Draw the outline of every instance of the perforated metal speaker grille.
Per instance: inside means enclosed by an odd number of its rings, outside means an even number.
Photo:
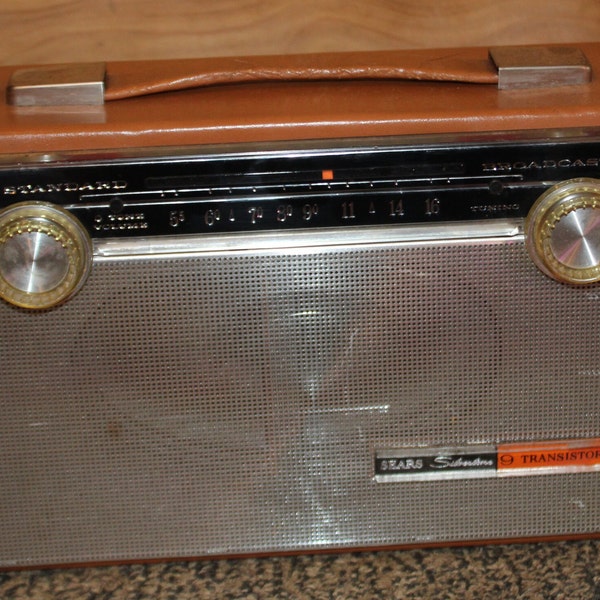
[[[599,288],[573,288],[548,280],[532,266],[521,243],[462,242],[416,246],[382,245],[275,251],[221,253],[184,258],[113,261],[95,264],[90,280],[76,298],[56,310],[35,313],[0,305],[2,379],[0,433],[0,562],[3,566],[260,552],[585,533],[600,530],[599,475],[595,473],[488,479],[380,484],[373,480],[373,454],[376,447],[435,446],[599,436]]]

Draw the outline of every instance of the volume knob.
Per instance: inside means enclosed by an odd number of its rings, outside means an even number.
[[[562,182],[548,189],[536,202],[531,209],[525,224],[527,249],[533,261],[543,273],[559,281],[572,284],[588,284],[600,281],[600,180],[588,178],[579,178]]]
[[[75,294],[82,286],[91,268],[92,258],[92,242],[85,228],[71,213],[55,205],[39,202],[14,204],[0,212],[0,297],[16,306],[33,309],[46,309],[60,304]]]

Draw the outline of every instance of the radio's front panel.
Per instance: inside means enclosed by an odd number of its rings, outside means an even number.
[[[0,493],[0,564],[10,566],[525,538],[596,533],[600,528],[599,323],[597,211],[600,141],[592,134],[557,132],[508,143],[505,137],[483,144],[432,143],[265,152],[155,158],[5,166],[0,173],[5,210],[0,216],[2,395]]]

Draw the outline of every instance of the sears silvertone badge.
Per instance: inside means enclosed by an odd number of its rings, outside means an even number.
[[[0,564],[1,568],[175,558],[589,536],[600,533],[600,81],[600,44],[578,46],[437,50],[0,68],[4,99],[0,107],[0,355],[2,366],[0,441]]]

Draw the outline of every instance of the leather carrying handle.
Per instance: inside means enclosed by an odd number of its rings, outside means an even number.
[[[179,60],[116,62],[107,66],[102,63],[63,65],[20,70],[13,73],[7,92],[8,104],[31,106],[65,104],[95,104],[153,94],[219,85],[270,82],[297,82],[377,80],[447,82],[478,84],[497,84],[499,88],[568,85],[590,82],[591,70],[586,58],[578,48],[558,47],[523,47],[491,49],[475,48],[466,49],[363,52],[244,57],[232,57]]]
[[[436,51],[414,51],[314,54],[279,56],[235,57],[174,61],[115,63],[108,66],[105,95],[107,101],[178,90],[218,85],[242,83],[315,81],[371,80],[416,80],[462,82],[484,84],[495,84],[498,80],[498,75],[485,50],[480,52],[451,50],[444,52]]]

